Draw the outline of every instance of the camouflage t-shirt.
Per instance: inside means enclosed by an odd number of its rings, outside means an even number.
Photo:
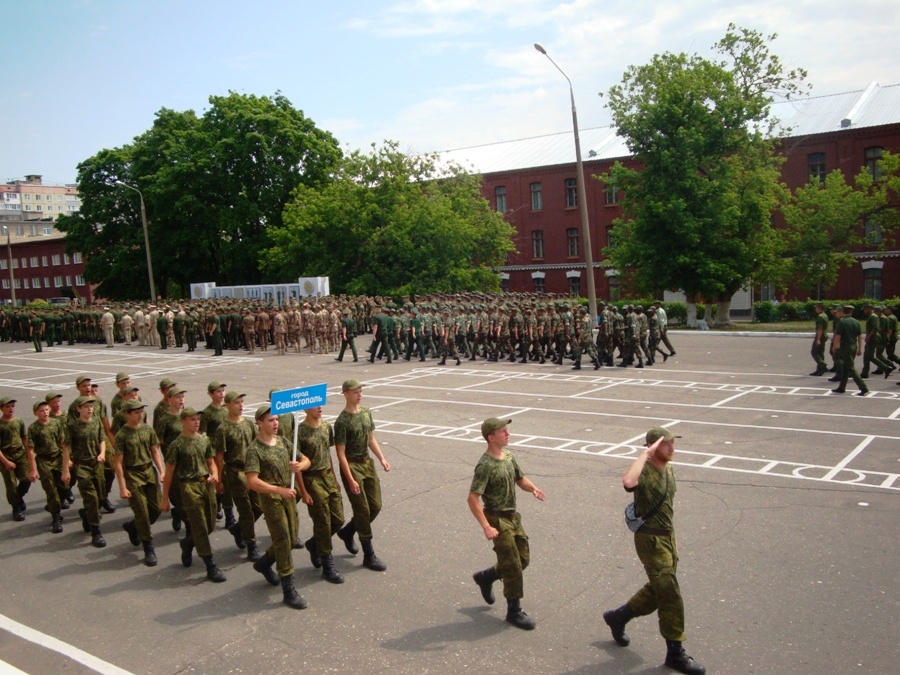
[[[515,458],[509,451],[503,450],[501,459],[496,459],[485,451],[476,466],[470,492],[481,495],[484,508],[499,511],[514,511],[516,507],[515,482],[525,477]]]
[[[28,446],[32,448],[37,458],[48,460],[56,459],[61,456],[61,449],[65,441],[65,433],[62,425],[54,420],[50,420],[45,425],[37,421],[28,426],[27,437]]]
[[[345,445],[345,453],[348,458],[362,458],[368,455],[369,436],[376,429],[369,408],[361,405],[358,413],[352,413],[345,410],[341,412],[334,424],[334,439],[335,445]]]
[[[142,423],[136,429],[124,425],[115,435],[115,454],[123,454],[123,466],[128,467],[133,467],[145,465],[152,462],[151,448],[160,444],[156,433],[148,424]]]
[[[650,512],[659,503],[665,492],[665,497],[659,509],[645,524],[649,527],[669,530],[673,529],[673,503],[676,490],[676,483],[672,467],[668,464],[665,470],[658,469],[647,461],[640,476],[637,487],[633,489],[636,515],[642,516]]]
[[[320,420],[319,427],[311,427],[305,424],[300,424],[298,431],[298,450],[310,460],[311,465],[308,470],[315,471],[320,471],[330,468],[331,464],[329,448],[334,444],[334,433],[330,424],[324,420]]]
[[[212,438],[219,427],[228,417],[228,409],[224,406],[217,408],[211,403],[201,413],[200,432]]]
[[[180,435],[169,444],[165,452],[165,463],[174,467],[173,477],[182,480],[188,480],[209,476],[209,467],[206,460],[215,457],[207,435],[198,434],[192,437]]]
[[[68,426],[68,437],[71,449],[70,451],[72,462],[89,462],[94,460],[98,457],[100,450],[100,444],[105,438],[104,431],[98,417],[92,417],[90,423],[79,420],[71,421]]]
[[[238,469],[243,470],[244,466],[246,449],[255,437],[256,431],[249,419],[243,417],[237,422],[233,422],[227,419],[221,423],[212,438],[212,443],[215,453],[222,453],[224,463]]]
[[[278,416],[279,425],[278,428],[277,435],[285,439],[292,448],[293,444],[293,439],[295,420],[293,413],[284,413],[279,415]]]
[[[162,410],[155,418],[153,428],[160,442],[161,447],[164,452],[168,445],[181,435],[183,430],[183,426],[180,421],[180,416],[174,414],[168,410]]]
[[[258,437],[251,442],[246,452],[245,469],[246,473],[257,473],[261,480],[274,486],[285,487],[290,486],[290,463],[291,451],[285,439],[279,436],[274,436],[274,445],[269,446],[261,442]]]
[[[5,454],[18,454],[24,450],[24,441],[26,434],[24,422],[18,418],[13,418],[12,420],[6,421],[0,419],[0,450]]]

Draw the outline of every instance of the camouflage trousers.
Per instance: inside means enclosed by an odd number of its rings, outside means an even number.
[[[495,568],[498,577],[502,580],[504,597],[508,599],[520,599],[524,597],[523,578],[523,572],[530,563],[530,554],[528,538],[521,524],[521,515],[516,512],[508,518],[486,511],[485,516],[491,526],[498,530],[499,534],[493,541],[493,549],[497,557]]]
[[[628,606],[636,616],[643,616],[657,611],[660,633],[666,640],[684,641],[684,605],[676,575],[678,558],[674,533],[663,536],[635,533],[635,548],[648,576],[648,583],[627,602]]]

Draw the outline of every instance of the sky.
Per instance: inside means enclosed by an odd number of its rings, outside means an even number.
[[[895,0],[766,0],[721,2],[697,0],[338,0],[0,0],[4,83],[0,90],[0,179],[7,181],[38,173],[51,183],[75,183],[78,163],[106,148],[121,147],[151,127],[160,108],[204,112],[210,96],[234,92],[258,95],[281,93],[319,127],[333,133],[345,150],[364,149],[390,139],[409,153],[432,152],[571,130],[568,84],[558,70],[532,46],[539,41],[573,83],[580,128],[610,124],[601,94],[620,81],[625,70],[665,51],[713,57],[710,47],[725,34],[729,22],[778,37],[771,48],[788,68],[805,67],[814,96],[862,89],[875,80],[884,85],[900,83],[900,3]]]

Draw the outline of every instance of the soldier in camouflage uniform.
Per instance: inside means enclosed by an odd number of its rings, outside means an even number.
[[[594,343],[592,329],[592,321],[587,308],[583,306],[578,310],[579,317],[575,324],[575,340],[573,344],[573,353],[575,360],[574,370],[581,370],[581,365],[582,353],[587,352],[594,366],[594,370],[600,369],[601,365]]]
[[[101,515],[100,504],[106,494],[105,475],[104,470],[107,459],[105,434],[99,420],[95,416],[94,398],[82,395],[75,399],[70,410],[75,410],[76,418],[69,418],[66,436],[70,446],[70,457],[76,467],[78,487],[84,507],[79,510],[84,531],[91,533],[91,543],[94,547],[101,548],[107,546],[100,530]]]
[[[334,435],[331,425],[322,418],[323,408],[319,406],[306,409],[305,418],[298,428],[298,449],[310,462],[309,468],[304,470],[299,485],[302,501],[306,506],[313,525],[313,536],[306,544],[313,566],[323,570],[322,575],[325,580],[337,584],[345,582],[343,576],[335,569],[332,551],[332,536],[339,531],[344,523],[342,499],[340,490],[335,479],[330,449],[334,444]]]
[[[623,476],[623,485],[626,491],[633,493],[636,515],[649,515],[641,527],[634,535],[635,549],[648,577],[648,582],[624,605],[615,610],[606,611],[603,616],[617,644],[627,646],[631,641],[625,633],[625,626],[633,618],[657,612],[660,632],[667,644],[666,666],[683,673],[703,675],[705,668],[686,654],[682,646],[684,635],[684,606],[677,578],[678,553],[674,529],[674,498],[676,490],[675,476],[670,464],[674,454],[674,439],[679,438],[663,427],[654,427],[646,433],[646,448],[632,464]]]
[[[120,487],[120,498],[128,500],[134,516],[132,520],[125,522],[122,526],[133,546],[143,545],[144,564],[151,567],[157,564],[151,527],[161,515],[161,506],[159,478],[166,475],[158,438],[154,430],[143,421],[146,405],[136,399],[125,402],[123,410],[128,422],[116,433],[114,461],[117,479]]]
[[[225,407],[227,415],[210,438],[216,455],[216,462],[221,479],[216,489],[223,498],[226,514],[226,527],[232,535],[238,548],[248,550],[247,559],[255,563],[260,557],[255,530],[255,521],[263,514],[257,494],[248,490],[245,472],[246,449],[253,440],[256,434],[253,424],[243,416],[245,394],[235,391],[230,391],[225,396]],[[238,521],[234,520],[232,505],[238,509]]]
[[[179,494],[180,505],[186,524],[186,537],[179,542],[182,550],[181,560],[184,567],[191,567],[193,560],[192,554],[195,547],[206,566],[207,579],[216,583],[226,581],[226,577],[216,565],[209,537],[215,526],[216,518],[215,485],[218,481],[217,468],[214,461],[214,453],[207,436],[200,433],[201,412],[193,408],[185,408],[178,413],[183,432],[167,446],[165,454],[166,467],[161,509],[169,512],[173,483]]]
[[[508,421],[490,417],[482,422],[481,431],[488,447],[476,466],[468,498],[468,506],[482,529],[486,539],[492,541],[498,564],[472,575],[487,604],[494,604],[493,583],[499,579],[503,582],[504,596],[507,600],[507,621],[521,629],[533,629],[536,622],[522,610],[521,601],[523,594],[523,571],[530,562],[528,538],[522,526],[521,516],[516,510],[516,486],[544,502],[545,493],[534,485],[523,473],[514,456],[505,449],[509,441]]]
[[[5,397],[0,400],[2,415],[0,422],[0,468],[5,484],[7,500],[12,509],[13,518],[16,522],[24,520],[25,503],[24,496],[29,490],[33,481],[37,480],[37,473],[33,457],[28,454],[25,444],[26,430],[24,422],[14,416],[16,399]]]
[[[45,400],[41,400],[32,405],[36,420],[27,429],[26,444],[29,454],[29,461],[33,457],[46,499],[45,510],[51,514],[51,533],[62,533],[62,519],[61,510],[70,508],[65,500],[70,479],[69,464],[69,451],[65,426],[59,419],[50,419],[50,404]]]
[[[296,498],[298,491],[291,486],[292,474],[296,475],[309,467],[309,460],[302,455],[295,461],[291,461],[291,451],[286,441],[277,434],[278,418],[272,415],[270,405],[263,405],[254,413],[259,433],[246,450],[245,467],[248,487],[259,494],[261,505],[272,542],[271,546],[253,566],[273,586],[281,585],[284,604],[295,609],[305,609],[308,603],[295,590],[293,579],[292,547],[298,536],[298,524]]]
[[[335,422],[334,429],[336,450],[340,465],[343,483],[353,510],[353,519],[337,532],[351,554],[359,552],[352,538],[358,532],[364,555],[363,565],[374,571],[385,571],[387,566],[374,553],[371,524],[380,512],[382,507],[380,482],[372,459],[369,455],[370,450],[380,462],[385,472],[390,471],[390,464],[386,459],[374,434],[375,426],[369,408],[360,404],[362,397],[362,384],[354,379],[343,381],[342,390],[346,403],[345,407]]]

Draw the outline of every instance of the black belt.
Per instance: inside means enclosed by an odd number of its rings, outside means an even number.
[[[508,519],[512,519],[516,515],[516,511],[514,510],[501,511],[492,509],[484,509],[484,512],[490,515],[500,518]]]
[[[205,482],[209,476],[207,475],[203,476],[190,478],[181,478],[179,479],[181,483],[201,482]]]
[[[353,463],[361,463],[365,462],[370,459],[368,455],[360,457],[347,457],[347,461]]]
[[[644,526],[638,530],[637,534],[643,534],[657,536],[668,536],[672,534],[672,530],[666,529],[653,528]]]

